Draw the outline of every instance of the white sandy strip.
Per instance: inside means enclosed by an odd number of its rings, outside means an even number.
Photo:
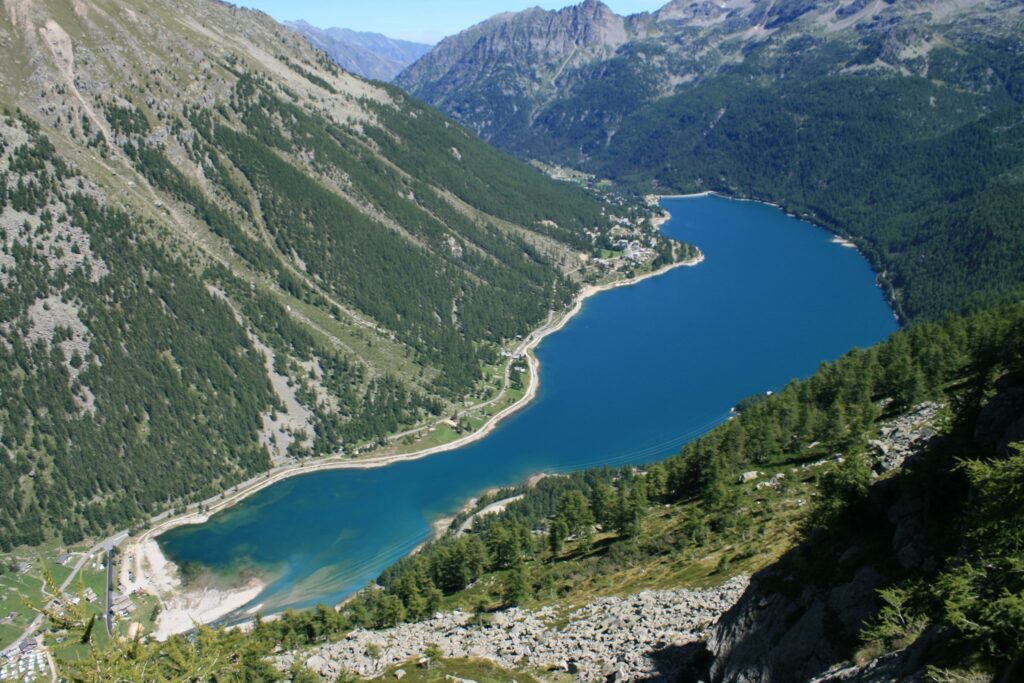
[[[831,241],[844,247],[850,248],[857,249],[857,245],[853,242],[837,235],[835,235]]]
[[[266,587],[264,583],[254,580],[242,587],[225,590],[209,588],[177,593],[171,599],[164,602],[157,621],[154,637],[158,640],[165,640],[170,636],[190,631],[198,625],[211,623],[239,609],[257,597]]]
[[[135,546],[137,567],[141,566],[142,570],[136,574],[136,581],[129,588],[134,591],[139,590],[158,596],[162,605],[153,636],[159,640],[164,640],[170,636],[191,630],[198,624],[210,623],[240,608],[252,600],[264,590],[265,584],[256,580],[251,581],[242,587],[225,590],[207,587],[183,591],[177,568],[166,559],[155,540],[149,539]]]
[[[236,490],[208,506],[204,513],[191,513],[165,519],[128,543],[126,554],[131,556],[135,579],[128,591],[142,590],[158,597],[162,606],[162,615],[158,625],[158,637],[189,630],[197,623],[209,623],[253,600],[262,590],[253,582],[235,591],[205,589],[197,592],[182,593],[176,567],[165,557],[154,539],[176,527],[204,523],[213,515],[268,487],[285,479],[319,471],[342,469],[368,469],[421,459],[439,453],[457,449],[485,438],[506,418],[525,407],[536,397],[540,384],[540,364],[533,352],[545,337],[562,329],[582,308],[587,299],[601,292],[632,285],[647,279],[659,276],[677,267],[695,266],[704,261],[704,254],[691,260],[670,264],[658,270],[629,279],[603,285],[588,285],[581,290],[572,308],[557,319],[534,331],[517,348],[516,355],[525,354],[530,370],[530,382],[525,393],[518,401],[491,417],[482,428],[473,433],[448,443],[415,452],[353,460],[344,456],[332,456],[313,463],[303,463],[279,467],[254,480],[241,485]]]

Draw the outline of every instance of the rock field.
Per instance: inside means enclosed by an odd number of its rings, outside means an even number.
[[[534,611],[515,608],[494,614],[489,624],[479,626],[472,623],[473,615],[465,612],[442,613],[427,621],[402,625],[382,631],[355,631],[343,640],[299,653],[284,654],[276,663],[286,670],[297,660],[331,681],[343,670],[362,676],[377,676],[393,666],[422,656],[430,644],[436,644],[447,658],[487,658],[506,668],[521,666],[543,669],[560,669],[577,675],[579,680],[588,681],[670,677],[673,666],[669,657],[657,657],[657,653],[704,639],[719,616],[740,598],[750,579],[740,575],[713,589],[646,591],[626,597],[605,597],[570,613],[565,621],[555,608],[547,607]],[[379,648],[379,656],[372,658],[366,653]]]

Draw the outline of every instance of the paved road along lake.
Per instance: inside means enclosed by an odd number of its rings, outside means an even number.
[[[706,262],[595,296],[563,330],[545,339],[536,352],[542,364],[540,392],[536,400],[481,441],[458,450],[374,470],[343,470],[315,473],[277,483],[199,526],[176,528],[158,540],[171,560],[228,577],[252,570],[267,576],[270,585],[254,602],[266,613],[340,600],[369,583],[385,568],[427,538],[433,521],[458,509],[471,497],[491,487],[515,484],[538,472],[564,472],[593,466],[649,463],[677,452],[681,445],[727,419],[730,408],[747,395],[782,388],[790,379],[810,376],[823,361],[834,360],[854,346],[865,347],[883,340],[898,328],[868,265],[855,250],[834,243],[830,234],[767,205],[711,196],[663,200],[673,219],[663,227],[668,236],[696,244],[706,253]]]

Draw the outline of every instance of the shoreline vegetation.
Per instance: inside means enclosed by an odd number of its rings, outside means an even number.
[[[493,416],[480,429],[450,442],[412,452],[354,459],[349,456],[332,456],[313,462],[296,463],[273,468],[256,479],[240,485],[207,507],[161,519],[137,537],[129,538],[122,551],[127,560],[121,563],[119,579],[129,594],[142,591],[159,599],[161,609],[154,636],[161,640],[176,634],[189,631],[197,625],[217,621],[255,599],[267,585],[253,578],[242,586],[222,589],[205,586],[194,590],[183,587],[179,568],[165,557],[156,539],[174,528],[205,523],[213,515],[228,509],[264,489],[289,478],[328,470],[377,468],[420,459],[440,453],[458,449],[485,438],[507,418],[527,406],[536,397],[540,384],[540,363],[534,351],[546,337],[563,329],[581,310],[588,299],[602,292],[633,285],[664,274],[676,268],[697,266],[705,260],[704,254],[698,250],[698,255],[631,278],[583,286],[570,308],[535,330],[519,344],[506,366],[508,369],[518,359],[525,358],[529,369],[529,384],[522,397]],[[447,531],[447,525],[441,526],[443,518],[434,524],[432,538]],[[658,228],[672,218],[664,212],[652,219]]]

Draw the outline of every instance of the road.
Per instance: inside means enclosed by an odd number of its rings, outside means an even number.
[[[456,533],[457,537],[463,535],[471,529],[475,520],[483,517],[503,511],[507,506],[524,498],[526,494],[521,494],[512,497],[499,500],[483,508],[467,518],[458,529]]]
[[[113,589],[113,558],[111,550],[107,552],[106,571],[106,576],[105,615],[105,620],[107,635],[112,635],[113,631],[112,599]]]
[[[89,557],[101,551],[106,551],[108,555],[108,582],[107,601],[109,614],[110,592],[109,588],[111,579],[111,564],[109,560],[109,554],[111,550],[125,540],[130,535],[126,529],[101,541],[82,554],[73,567],[69,575],[59,587],[59,593],[63,594],[85,564]],[[5,654],[15,649],[22,640],[29,637],[39,629],[45,617],[40,613],[12,644],[1,651]]]

